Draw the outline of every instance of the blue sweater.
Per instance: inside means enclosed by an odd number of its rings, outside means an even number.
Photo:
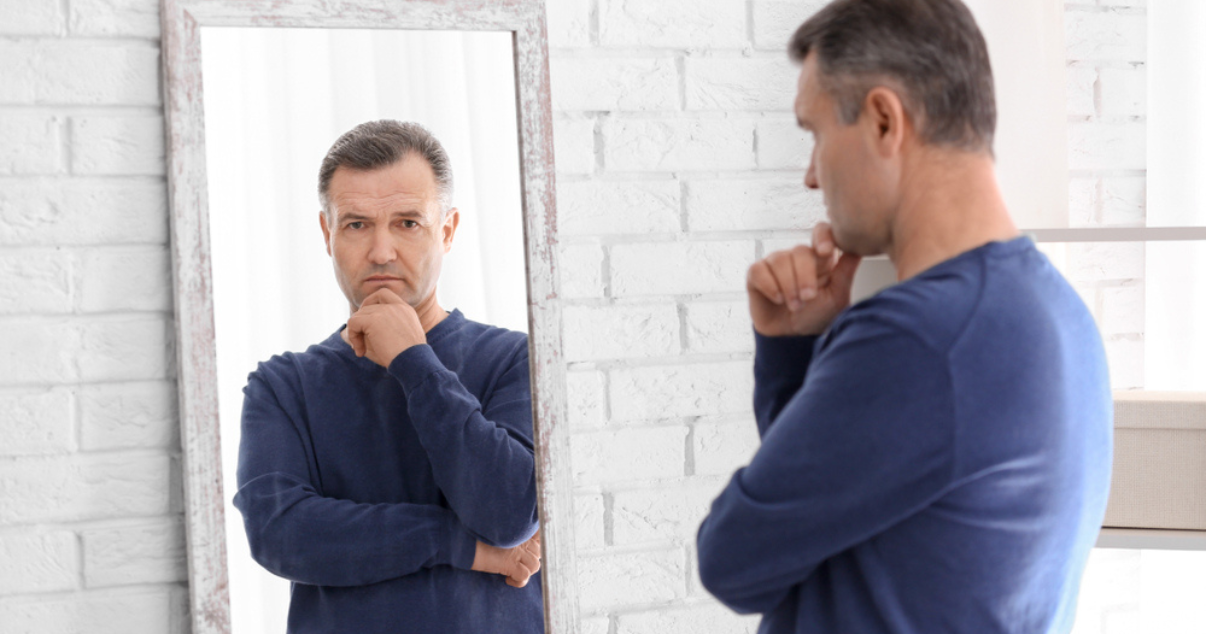
[[[367,358],[357,358],[338,332],[303,353],[287,353],[260,364],[246,386],[235,505],[242,512],[253,558],[271,572],[292,581],[289,633],[535,633],[544,631],[539,574],[520,590],[506,585],[503,576],[471,571],[477,540],[504,547],[519,545],[535,534],[537,523],[527,344],[526,335],[472,322],[456,310],[427,333],[428,344],[411,347],[394,359],[387,371]]]
[[[942,263],[845,311],[821,338],[756,338],[755,409],[762,445],[748,466],[738,471],[715,502],[698,535],[700,573],[706,589],[738,612],[764,614],[759,632],[857,634],[1017,633],[1042,634],[1071,630],[1080,575],[1105,513],[1112,457],[1112,402],[1102,344],[1094,322],[1079,297],[1028,238],[987,244]]]

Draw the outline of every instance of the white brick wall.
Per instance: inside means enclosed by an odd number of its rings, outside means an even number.
[[[1145,222],[1146,148],[1146,12],[1144,0],[1103,0],[1099,2],[1079,1],[1066,3],[1065,25],[1069,68],[1068,95],[1070,186],[1070,225],[1074,227],[1144,226]],[[1104,335],[1111,366],[1111,378],[1115,389],[1140,388],[1144,385],[1143,360],[1144,246],[1140,244],[1069,245],[1068,250],[1069,277],[1096,316]]]
[[[160,99],[158,0],[0,0],[0,241],[0,458],[0,632],[62,634],[83,632],[150,634],[187,632],[187,602],[173,351],[162,108]]]
[[[707,598],[694,573],[694,534],[707,500],[758,446],[750,414],[750,337],[743,295],[744,267],[761,254],[797,239],[821,212],[820,197],[799,188],[809,149],[791,118],[794,72],[783,54],[786,38],[822,0],[550,0],[549,16],[560,212],[573,456],[578,488],[575,500],[584,632],[602,634],[752,632],[755,621],[733,615]],[[0,621],[5,632],[132,634],[187,631],[167,235],[157,0],[0,0],[0,221],[0,477]],[[1143,103],[1144,13],[1142,0],[1087,0],[1068,3],[1073,222],[1081,226],[1137,225],[1144,221]],[[1102,317],[1113,359],[1141,358],[1143,323],[1133,313],[1142,293],[1141,256],[1113,267],[1086,266],[1079,288]]]

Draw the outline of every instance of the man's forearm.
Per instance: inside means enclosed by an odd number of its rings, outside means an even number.
[[[429,346],[415,346],[402,354],[391,364],[390,371],[402,384],[407,396],[408,414],[431,461],[435,479],[462,523],[483,541],[496,546],[511,547],[528,540],[536,530],[535,462],[532,443],[521,431],[525,426],[530,434],[531,407],[526,363],[513,366],[499,381],[491,398],[491,411],[483,413],[481,404],[460,382],[456,374],[444,368]]]
[[[235,505],[242,513],[253,558],[271,572],[295,582],[328,586],[353,586],[370,584],[406,575],[438,565],[446,565],[469,570],[473,563],[476,541],[450,510],[434,505],[408,504],[364,504],[322,496],[307,484],[284,474],[270,473],[250,480],[241,487],[234,500]]]

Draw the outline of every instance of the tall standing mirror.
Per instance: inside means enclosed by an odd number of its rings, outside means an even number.
[[[319,223],[318,169],[333,140],[360,123],[382,119],[419,122],[441,141],[448,154],[454,181],[452,203],[461,218],[438,280],[438,305],[476,321],[528,333],[535,452],[544,554],[543,584],[546,631],[569,631],[576,605],[573,596],[556,597],[557,576],[573,577],[573,563],[568,531],[545,513],[552,498],[569,494],[553,431],[564,405],[555,266],[551,133],[543,1],[527,0],[502,3],[440,2],[214,2],[165,0],[163,8],[173,247],[193,632],[284,632],[290,585],[252,560],[240,513],[234,508],[243,386],[259,361],[323,341],[348,320],[349,304],[336,282]]]

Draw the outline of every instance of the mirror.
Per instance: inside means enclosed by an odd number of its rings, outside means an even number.
[[[203,27],[201,34],[220,428],[232,626],[233,634],[285,632],[291,585],[252,560],[241,514],[231,503],[237,480],[243,388],[257,364],[285,351],[300,352],[325,339],[348,318],[348,303],[335,281],[316,218],[320,203],[316,193],[318,168],[333,140],[362,122],[383,119],[422,122],[448,151],[454,182],[453,204],[460,217],[451,252],[445,256],[436,290],[440,307],[458,310],[470,320],[527,333],[527,317],[512,48],[509,33],[485,32]]]
[[[357,124],[382,118],[418,122],[440,140],[449,155],[459,220],[450,253],[444,257],[437,293],[439,306],[467,319],[531,334],[527,346],[530,369],[536,477],[542,515],[550,497],[562,496],[554,430],[564,408],[555,266],[551,133],[543,2],[533,0],[486,8],[471,2],[324,2],[320,9],[307,2],[233,3],[165,0],[163,8],[173,246],[190,575],[194,632],[284,632],[290,585],[251,560],[241,513],[234,508],[243,386],[257,362],[327,340],[348,318],[348,302],[336,284],[319,225],[318,168],[333,140]],[[544,593],[546,631],[557,631],[575,610],[573,598],[549,601],[554,577],[573,574],[572,555],[559,526],[542,518],[543,582],[526,590]]]

